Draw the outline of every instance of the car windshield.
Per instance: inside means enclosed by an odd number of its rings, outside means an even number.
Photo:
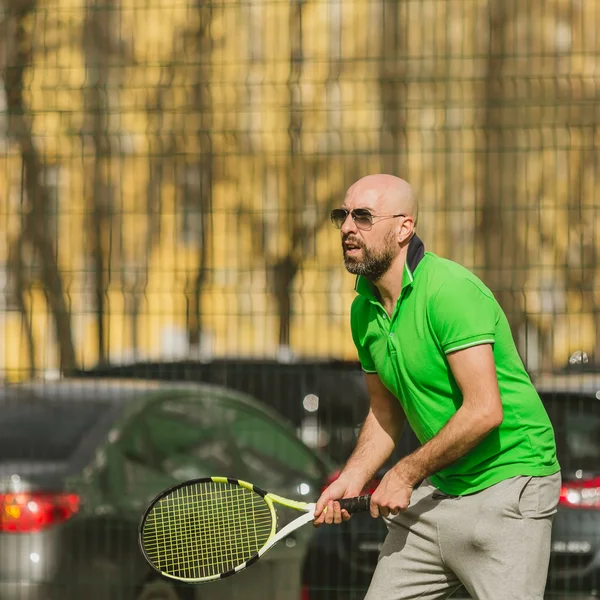
[[[568,471],[600,471],[600,401],[595,396],[591,395],[560,393],[541,393],[541,397],[545,405],[554,427],[557,445],[558,458],[562,468]]]
[[[195,402],[175,399],[167,401],[149,411],[145,418],[149,436],[157,454],[160,467],[176,477],[198,477],[216,473],[238,473],[240,477],[273,488],[288,484],[299,479],[322,480],[326,474],[324,467],[315,455],[294,437],[266,415],[228,399],[218,399],[214,402]]]
[[[13,397],[0,399],[0,461],[12,461],[31,460],[45,462],[63,461],[72,455],[82,441],[84,437],[110,407],[110,402],[65,400],[59,399],[50,401]]]

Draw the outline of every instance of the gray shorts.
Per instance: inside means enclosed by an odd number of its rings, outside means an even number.
[[[560,473],[543,477],[513,477],[472,495],[456,497],[445,495],[426,481],[414,492],[407,510],[386,521],[388,532],[365,600],[430,600],[448,598],[463,586],[471,597],[477,600],[542,600],[547,577],[552,521],[557,508],[561,483]]]

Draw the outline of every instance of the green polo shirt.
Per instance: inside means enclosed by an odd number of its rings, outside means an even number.
[[[376,288],[367,279],[358,276],[356,288],[358,295],[352,304],[351,317],[352,335],[365,373],[377,373],[384,384],[400,402],[412,429],[422,444],[434,437],[462,405],[462,395],[450,369],[447,356],[451,352],[482,344],[492,344],[504,416],[502,424],[461,459],[430,477],[433,484],[445,493],[459,496],[475,492],[517,475],[534,476],[550,475],[559,471],[553,430],[550,420],[517,352],[506,317],[490,290],[473,274],[458,264],[424,251],[422,243],[416,236],[411,242],[403,278],[402,292],[391,319],[379,301]]]

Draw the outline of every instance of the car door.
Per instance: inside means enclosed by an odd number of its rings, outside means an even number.
[[[319,457],[296,438],[294,432],[266,413],[252,406],[234,393],[230,394],[221,389],[203,388],[164,398],[148,407],[135,427],[137,442],[128,444],[128,483],[132,496],[157,495],[163,488],[185,480],[218,475],[244,479],[271,491],[292,497],[314,500],[319,482],[328,470]],[[256,590],[263,590],[260,596],[247,589],[247,597],[263,597],[265,588],[296,590],[290,597],[299,595],[300,562],[314,528],[305,527],[292,537],[269,552],[250,575],[257,580]],[[293,510],[280,515],[279,526],[283,526],[289,517],[299,516]],[[131,430],[129,439],[132,443],[135,436]]]

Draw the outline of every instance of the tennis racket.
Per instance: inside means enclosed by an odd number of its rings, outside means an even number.
[[[275,544],[314,519],[315,504],[291,500],[265,491],[245,481],[222,477],[211,477],[188,481],[165,490],[153,500],[143,516],[139,530],[139,546],[149,565],[161,575],[187,583],[203,583],[225,578],[234,574],[253,564]],[[340,505],[350,513],[369,511],[370,495],[340,500]],[[304,513],[277,531],[277,505]]]

